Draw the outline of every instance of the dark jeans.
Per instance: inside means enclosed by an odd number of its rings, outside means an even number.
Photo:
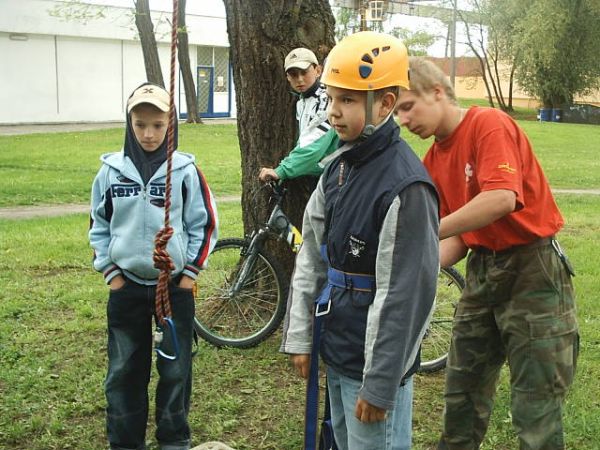
[[[110,293],[107,309],[108,327],[108,371],[105,383],[105,391],[107,402],[107,436],[113,450],[130,449],[145,450],[145,435],[148,416],[148,394],[153,348],[153,326],[155,286],[142,286],[128,279],[123,287]],[[156,364],[159,376],[156,394],[156,438],[162,449],[175,450],[188,450],[190,445],[190,431],[187,419],[189,409],[191,389],[191,359],[193,335],[194,302],[192,292],[173,285],[169,287],[173,321],[175,325],[179,350],[178,358],[172,361],[158,356]],[[170,334],[165,330],[162,347],[167,355],[172,353]]]

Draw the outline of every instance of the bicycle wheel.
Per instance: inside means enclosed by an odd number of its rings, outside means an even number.
[[[248,276],[238,292],[234,293],[231,288],[246,258],[243,254],[248,242],[242,239],[219,240],[209,258],[207,269],[201,272],[196,283],[195,308],[195,329],[199,336],[217,347],[249,348],[257,345],[268,337],[278,328],[285,314],[288,283],[286,276],[277,261],[263,250],[259,251],[253,267],[249,268]]]
[[[421,347],[421,360],[419,371],[425,373],[438,371],[442,369],[446,366],[447,356],[451,341],[452,323],[455,309],[465,285],[464,277],[453,267],[441,268],[438,278],[435,308],[432,319],[426,332]]]

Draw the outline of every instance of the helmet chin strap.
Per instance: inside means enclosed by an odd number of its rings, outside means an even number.
[[[386,118],[377,125],[372,124],[372,109],[374,101],[374,95],[373,91],[367,91],[367,100],[365,122],[366,124],[360,135],[359,139],[364,140],[369,137],[382,126],[386,123],[393,114],[393,110],[388,114]]]
[[[365,120],[365,126],[361,133],[360,138],[365,139],[371,136],[375,131],[376,127],[372,123],[372,112],[374,100],[374,92],[370,89],[367,93],[366,113]]]

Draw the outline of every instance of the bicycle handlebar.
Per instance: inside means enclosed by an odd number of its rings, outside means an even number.
[[[283,199],[284,198],[287,191],[287,188],[285,188],[283,182],[270,181],[267,183],[272,190],[274,198],[275,198],[277,204],[281,204]]]

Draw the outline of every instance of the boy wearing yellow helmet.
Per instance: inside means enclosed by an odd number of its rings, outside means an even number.
[[[333,430],[338,449],[408,450],[411,444],[412,376],[419,364],[419,349],[433,305],[439,264],[438,251],[438,200],[436,190],[421,162],[399,135],[399,129],[392,117],[399,90],[408,88],[408,58],[406,48],[398,39],[382,33],[362,32],[347,37],[332,49],[325,65],[323,79],[329,99],[328,118],[339,137],[341,146],[323,174],[305,210],[303,230],[304,243],[297,257],[281,351],[288,353],[297,372],[306,379],[320,354],[326,364]],[[320,335],[320,343],[312,339]]]

